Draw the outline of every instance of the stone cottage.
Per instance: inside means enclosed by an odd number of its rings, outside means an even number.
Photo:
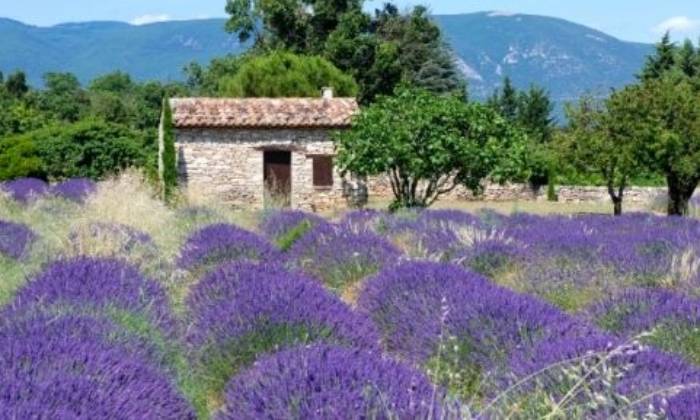
[[[187,187],[215,195],[231,206],[249,209],[259,209],[269,206],[286,206],[313,211],[320,211],[345,206],[342,180],[334,166],[334,144],[331,137],[334,131],[348,128],[352,117],[359,109],[356,100],[351,98],[334,98],[331,90],[325,90],[322,98],[274,98],[235,99],[191,98],[171,99],[180,182]]]

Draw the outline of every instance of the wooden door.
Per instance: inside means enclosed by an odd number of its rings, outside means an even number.
[[[287,151],[264,151],[264,172],[265,194],[265,205],[275,207],[287,207],[291,205],[291,152]]]

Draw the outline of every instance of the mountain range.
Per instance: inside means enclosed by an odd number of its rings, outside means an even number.
[[[504,76],[509,75],[516,86],[523,88],[535,84],[545,87],[557,103],[574,99],[584,93],[601,94],[632,81],[643,64],[645,57],[653,51],[653,45],[622,41],[599,31],[561,19],[540,16],[491,12],[434,16],[453,50],[459,67],[468,79],[470,96],[484,99],[499,86]],[[192,61],[206,63],[214,57],[244,51],[247,46],[239,43],[237,37],[224,31],[225,19],[174,21],[136,26],[119,22],[91,22],[62,24],[50,27],[31,26],[13,20],[0,18],[0,71],[8,73],[16,69],[24,69],[33,85],[40,85],[42,74],[51,71],[67,71],[75,73],[84,84],[99,75],[116,70],[128,72],[137,80],[183,80],[183,66]]]

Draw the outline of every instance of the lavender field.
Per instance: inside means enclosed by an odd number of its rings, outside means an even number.
[[[0,418],[181,419],[290,419],[655,418],[700,419],[700,221],[638,213],[615,218],[607,215],[547,216],[442,210],[394,213],[366,210],[326,218],[295,211],[244,214],[195,198],[175,208],[165,206],[137,176],[128,175],[99,184],[77,179],[53,187],[37,180],[19,180],[1,185],[0,204]]]

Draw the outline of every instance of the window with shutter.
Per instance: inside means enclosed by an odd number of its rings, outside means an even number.
[[[333,186],[333,160],[332,156],[313,156],[313,185],[317,187],[329,187]]]

